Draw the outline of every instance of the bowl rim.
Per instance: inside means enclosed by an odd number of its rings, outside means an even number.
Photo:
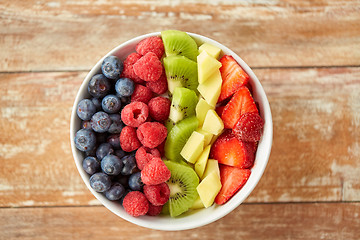
[[[101,64],[104,58],[119,52],[119,50],[137,43],[143,39],[153,36],[160,36],[162,32],[154,32],[141,35],[124,42],[111,50],[97,62],[87,74],[77,92],[72,109],[70,124],[70,139],[72,152],[75,164],[80,175],[85,184],[90,191],[100,202],[103,205],[113,213],[134,224],[151,229],[168,231],[187,230],[203,226],[214,222],[228,214],[236,208],[247,198],[257,185],[265,170],[270,156],[273,138],[273,125],[270,105],[265,92],[260,82],[250,67],[233,51],[224,45],[210,38],[198,34],[186,32],[198,43],[206,42],[221,48],[223,53],[231,55],[247,73],[250,77],[251,85],[253,89],[253,95],[254,99],[259,100],[260,112],[265,122],[262,139],[258,142],[261,147],[261,160],[259,154],[259,148],[256,155],[255,163],[251,170],[252,172],[247,182],[242,189],[233,196],[226,204],[222,205],[212,206],[206,209],[195,210],[194,213],[182,215],[178,218],[173,218],[166,216],[156,217],[144,216],[135,218],[126,213],[120,205],[106,199],[101,193],[96,192],[90,187],[89,180],[89,175],[82,169],[82,158],[80,159],[81,152],[76,148],[73,140],[76,132],[80,127],[74,124],[80,120],[77,119],[76,108],[77,104],[83,97],[88,82],[92,76],[99,72]],[[191,215],[198,214],[201,220],[191,221]],[[201,214],[201,211],[207,211],[211,214]],[[253,169],[256,169],[256,173],[253,174]]]

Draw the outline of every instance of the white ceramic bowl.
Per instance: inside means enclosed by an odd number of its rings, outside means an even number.
[[[173,230],[183,230],[195,228],[211,223],[225,216],[241,204],[253,190],[262,176],[267,164],[272,145],[273,127],[271,112],[268,100],[260,82],[248,65],[235,53],[225,46],[209,38],[196,34],[188,33],[199,45],[205,41],[222,49],[222,55],[226,54],[233,56],[250,77],[250,83],[252,87],[254,100],[259,103],[260,113],[265,122],[262,139],[259,142],[255,163],[251,170],[252,172],[247,182],[239,192],[235,195],[224,205],[214,205],[208,208],[189,212],[175,218],[168,216],[143,216],[135,218],[126,213],[120,203],[107,200],[103,194],[95,192],[90,186],[89,181],[89,176],[82,168],[83,153],[76,149],[75,145],[73,140],[76,132],[80,127],[80,120],[77,116],[76,112],[76,108],[79,101],[84,98],[90,97],[87,91],[87,86],[90,79],[93,75],[101,72],[100,67],[104,58],[110,55],[114,55],[123,60],[131,53],[135,51],[135,47],[141,40],[151,36],[160,36],[160,32],[156,32],[134,38],[122,44],[115,48],[107,54],[100,60],[96,64],[87,75],[79,89],[73,107],[70,126],[70,138],[72,151],[77,168],[83,180],[88,188],[92,193],[104,206],[117,215],[124,219],[137,225],[152,229],[172,231]]]

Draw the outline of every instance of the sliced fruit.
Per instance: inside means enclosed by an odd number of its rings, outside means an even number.
[[[194,131],[189,138],[183,148],[180,153],[181,156],[190,163],[195,163],[198,158],[202,152],[204,148],[204,135],[195,131]]]
[[[182,87],[178,87],[174,89],[170,110],[169,119],[175,123],[175,124],[181,120],[190,116],[196,115],[195,114],[195,108],[198,101],[198,98],[195,92],[189,89]]]
[[[197,55],[199,54],[198,50],[197,45],[194,39],[191,37],[185,32],[180,31],[176,30],[167,30],[161,32],[161,36],[164,43],[164,45],[166,56],[181,55],[186,57],[194,61],[196,61]]]
[[[223,204],[225,203],[235,194],[242,188],[247,181],[251,173],[252,172],[248,169],[240,169],[240,168],[223,165],[220,165],[220,178],[222,186],[220,191],[216,197],[215,199],[215,203],[219,204]]]
[[[205,118],[204,123],[202,127],[203,130],[213,134],[215,135],[219,135],[224,128],[224,125],[222,120],[217,114],[215,110],[212,109],[208,111]]]
[[[258,113],[246,113],[242,115],[241,116],[239,120],[235,125],[233,129],[234,134],[239,140],[249,142],[255,142],[260,140],[262,134],[262,130],[264,126],[264,121],[260,116]]]
[[[220,177],[219,165],[217,160],[213,159],[208,159],[205,170],[201,178],[202,179],[203,179],[211,173],[214,172],[216,172],[219,177]]]
[[[209,55],[206,51],[202,51],[197,57],[198,69],[198,78],[199,84],[203,83],[208,80],[209,77],[216,71],[221,67],[221,63],[215,58]]]
[[[194,131],[198,128],[198,122],[197,117],[193,116],[184,119],[173,126],[167,137],[164,148],[165,152],[165,157],[169,160],[176,161],[180,161],[184,160],[180,153],[185,144],[192,133]]]
[[[169,208],[170,216],[175,217],[187,211],[191,207],[192,207],[194,203],[198,196],[197,190],[196,189],[199,184],[199,179],[196,173],[192,168],[179,163],[177,163],[170,161],[165,161],[166,166],[167,166],[171,173],[171,176],[167,183],[170,189]]]
[[[168,83],[168,88],[171,94],[176,87],[185,87],[190,89],[196,91],[198,84],[197,63],[183,56],[168,56],[163,59],[163,62]]]
[[[210,158],[218,160],[219,163],[240,168],[248,168],[252,166],[254,162],[255,158],[254,149],[254,143],[249,142],[245,142],[239,141],[231,131],[227,130],[219,136],[212,146],[210,154]]]
[[[195,209],[193,210],[204,208],[204,205],[199,196],[198,196],[194,203],[191,207],[191,209]]]
[[[220,190],[222,186],[221,183],[220,178],[215,171],[213,171],[201,181],[197,188],[197,191],[199,195],[201,200],[206,208],[210,207],[214,202],[215,197],[216,197]]]
[[[198,128],[196,131],[204,135],[204,146],[205,146],[209,145],[213,137],[213,134],[203,130],[202,128]]]
[[[205,170],[209,156],[211,147],[209,144],[208,146],[206,146],[201,154],[197,160],[194,166],[194,168],[199,177],[202,178],[202,176]]]
[[[168,134],[169,133],[175,125],[175,124],[172,120],[168,119],[164,122],[166,123],[164,124],[167,129]]]
[[[221,52],[221,49],[215,46],[208,43],[206,43],[202,44],[199,48],[199,52],[201,53],[202,51],[206,51],[209,55],[216,59],[218,59],[219,56]]]
[[[258,110],[250,92],[247,87],[241,87],[233,96],[224,109],[221,116],[225,128],[232,129],[236,123],[237,123],[240,118],[241,115],[248,112],[258,112]]]
[[[226,106],[219,106],[215,108],[215,110],[220,117],[222,116],[222,113],[225,107]]]
[[[209,105],[201,96],[197,104],[195,109],[196,115],[199,120],[199,125],[202,126],[206,115],[209,109],[214,109],[214,107]]]
[[[244,85],[248,82],[249,78],[248,74],[244,71],[232,56],[228,55],[224,55],[219,61],[221,62],[222,66],[220,69],[221,74],[223,82],[222,81],[221,93],[219,97],[218,102],[220,102],[228,98],[237,91],[240,87]]]
[[[220,96],[222,82],[221,75],[219,70],[216,70],[213,75],[211,75],[207,81],[201,84],[199,84],[197,88],[200,93],[205,100],[210,106],[215,107],[216,104],[218,100],[219,94]]]

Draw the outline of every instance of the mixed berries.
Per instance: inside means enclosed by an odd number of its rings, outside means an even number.
[[[162,59],[165,52],[163,41],[161,37],[150,37],[141,41],[136,47],[136,52],[131,53],[123,60],[115,56],[109,56],[104,59],[101,65],[101,72],[93,76],[88,83],[89,98],[80,100],[77,107],[77,115],[82,121],[74,140],[76,148],[84,153],[84,158],[82,164],[84,170],[90,177],[90,185],[96,192],[103,193],[109,201],[120,201],[126,212],[135,217],[146,215],[155,216],[161,213],[163,206],[170,200],[171,190],[167,182],[171,177],[171,172],[163,160],[165,143],[169,132],[165,124],[168,120],[172,103],[170,98],[164,96],[168,91],[168,82]],[[252,166],[254,162],[257,144],[261,137],[264,122],[247,86],[249,77],[231,56],[225,55],[219,60],[222,65],[220,69],[222,84],[214,114],[218,115],[223,123],[224,129],[217,139],[213,139],[209,156],[218,161],[222,187],[215,199],[216,204],[224,204],[245,184],[250,175]]]

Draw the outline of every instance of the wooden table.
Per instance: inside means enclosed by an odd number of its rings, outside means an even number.
[[[5,0],[0,3],[0,187],[0,239],[213,239],[360,239],[360,22],[360,4],[358,0],[338,1],[334,0],[320,1],[272,0],[252,1],[219,1],[192,0],[182,1],[139,0],[75,1],[39,0],[15,1]],[[274,124],[274,138],[270,160],[263,177],[246,202],[224,218],[198,229],[178,232],[163,232],[136,226],[116,216],[100,204],[87,189],[76,169],[70,149],[69,130],[70,113],[77,90],[89,69],[107,52],[121,43],[138,35],[166,29],[177,29],[201,34],[216,40],[231,48],[247,62],[261,81],[270,101]]]

